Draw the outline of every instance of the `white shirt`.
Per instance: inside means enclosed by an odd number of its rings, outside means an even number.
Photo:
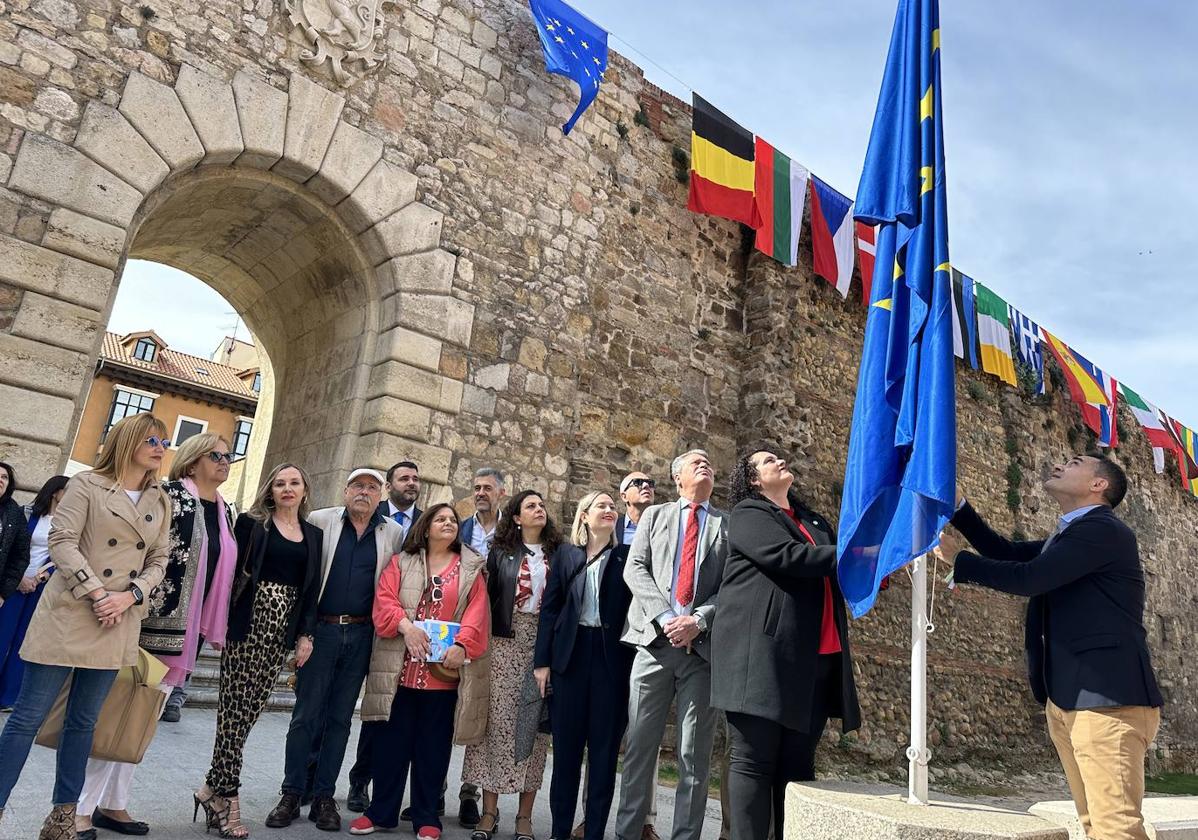
[[[488,554],[493,541],[498,520],[498,516],[490,530],[486,530],[476,514],[472,517],[474,520],[474,528],[471,537],[470,546],[478,553],[485,558]]]
[[[527,603],[517,609],[522,612],[533,614],[539,613],[547,579],[547,565],[545,561],[543,548],[539,545],[531,545],[525,544],[525,548],[531,553],[526,555],[522,564],[526,562],[530,573],[532,596]]]
[[[24,577],[33,577],[42,566],[49,562],[48,538],[52,522],[52,513],[40,516],[31,537],[30,552],[30,562],[24,573]]]
[[[125,492],[132,502],[135,507],[138,504],[143,492],[144,491],[138,490],[125,490]]]
[[[401,544],[405,539],[413,523],[413,516],[415,509],[415,504],[409,506],[406,510],[400,511],[389,498],[388,503],[389,517],[400,525],[402,531]],[[399,513],[403,513],[403,522],[399,523],[395,516]]]

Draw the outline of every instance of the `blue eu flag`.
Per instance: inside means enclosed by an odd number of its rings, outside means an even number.
[[[951,281],[949,262],[941,102],[938,0],[900,0],[856,205],[856,219],[879,227],[875,267],[850,438],[839,531],[839,581],[855,618],[872,608],[882,579],[932,547],[953,511],[956,476],[956,436]]]
[[[596,97],[607,67],[608,55],[607,32],[561,0],[530,0],[530,6],[543,49],[547,71],[572,78],[580,87],[579,103],[574,113],[563,126],[563,133],[568,134],[581,115]]]

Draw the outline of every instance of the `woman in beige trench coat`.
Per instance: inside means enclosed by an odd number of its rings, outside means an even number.
[[[49,539],[50,558],[56,566],[31,621],[21,655],[27,664],[18,700],[0,738],[0,816],[21,773],[36,734],[68,677],[73,677],[60,741],[52,809],[39,834],[39,840],[76,840],[75,812],[98,714],[120,667],[136,663],[140,623],[147,610],[146,598],[162,578],[167,557],[170,516],[170,504],[156,477],[168,444],[165,425],[148,413],[122,419],[110,429],[95,469],[72,477],[57,510]]]

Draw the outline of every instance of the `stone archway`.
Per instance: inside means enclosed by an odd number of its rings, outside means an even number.
[[[28,489],[64,465],[124,261],[131,256],[168,263],[202,278],[238,308],[269,354],[275,374],[272,427],[266,461],[295,460],[311,469],[320,502],[328,501],[350,465],[384,466],[403,456],[417,459],[428,482],[447,484],[452,453],[430,443],[433,413],[460,411],[463,383],[440,372],[443,345],[468,345],[474,308],[451,295],[458,260],[440,247],[441,213],[416,201],[416,177],[384,159],[385,143],[341,119],[345,99],[294,73],[285,92],[241,71],[228,82],[184,64],[172,89],[136,72],[129,76],[117,107],[90,100],[72,146],[38,133],[24,136],[6,186],[51,206],[49,224],[39,245],[0,235],[0,260],[10,263],[4,277],[25,290],[1,350],[15,365],[0,387],[0,452],[26,464],[21,483]]]

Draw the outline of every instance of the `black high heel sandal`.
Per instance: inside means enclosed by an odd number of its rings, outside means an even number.
[[[494,812],[483,811],[480,821],[480,826],[483,819],[489,817],[493,820],[491,829],[485,829],[478,827],[473,830],[470,836],[470,840],[490,840],[497,833],[499,825],[499,816],[498,809]]]

